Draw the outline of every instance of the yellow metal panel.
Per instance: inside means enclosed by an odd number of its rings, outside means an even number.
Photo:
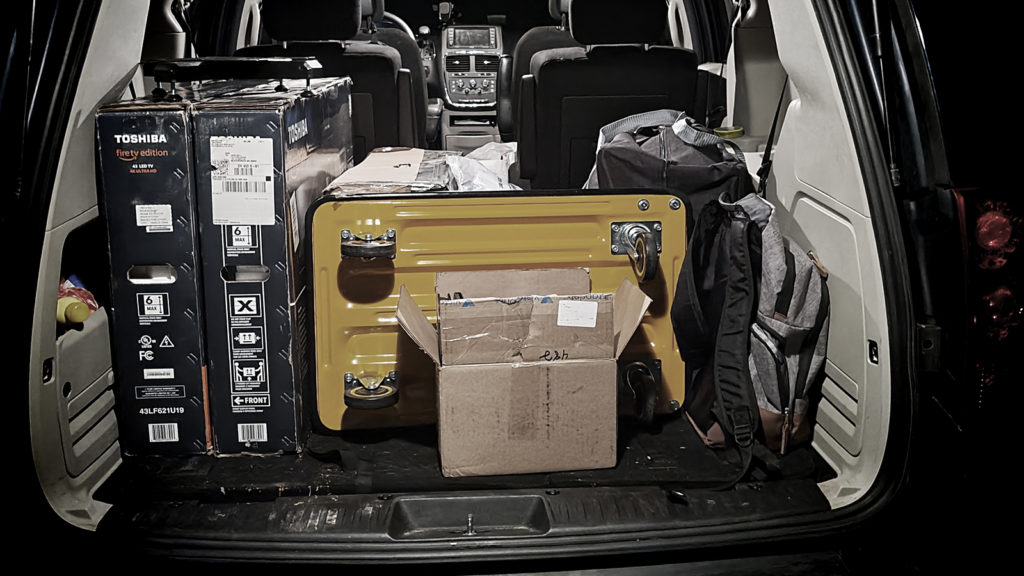
[[[639,286],[654,300],[640,327],[621,358],[661,360],[662,386],[657,412],[666,413],[683,403],[684,371],[668,313],[685,252],[685,209],[669,207],[672,196],[660,194],[592,194],[582,195],[481,197],[475,196],[408,197],[397,199],[339,199],[318,205],[312,218],[312,255],[315,334],[317,410],[322,425],[333,430],[400,426],[436,422],[436,384],[434,363],[399,329],[395,318],[398,290],[403,283],[431,321],[436,321],[435,274],[440,271],[465,270],[587,267],[590,271],[593,292],[614,292],[625,278],[637,281],[628,256],[611,252],[611,226],[613,222],[657,221],[662,223],[662,251],[656,278]],[[362,380],[384,378],[392,369],[399,373],[400,401],[394,407],[378,410],[349,410],[343,402],[344,374],[350,372]],[[391,228],[397,231],[397,254],[394,260],[340,258],[340,233],[346,229],[355,234],[379,236]],[[648,200],[649,209],[640,210],[640,200]]]

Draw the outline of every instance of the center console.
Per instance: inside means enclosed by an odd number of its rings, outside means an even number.
[[[499,59],[503,50],[500,27],[495,26],[449,26],[442,31],[442,65],[446,102],[450,107],[468,109],[493,108],[496,101],[496,83]]]
[[[442,115],[442,145],[445,149],[468,151],[492,141],[500,141],[496,119],[496,86],[500,57],[503,51],[501,29],[497,26],[477,26],[451,25],[442,30],[440,60],[445,101],[445,109]]]

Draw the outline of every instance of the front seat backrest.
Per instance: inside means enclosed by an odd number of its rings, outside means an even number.
[[[538,52],[550,49],[582,46],[572,38],[568,28],[568,15],[570,0],[549,0],[548,4],[550,16],[560,24],[556,26],[544,26],[532,28],[522,35],[515,46],[512,58],[511,87],[511,118],[498,117],[499,125],[507,124],[514,126],[516,114],[519,104],[519,91],[520,79],[529,73],[531,58]],[[506,116],[500,112],[498,116]]]
[[[369,24],[356,36],[356,40],[382,44],[396,49],[400,54],[402,67],[410,71],[412,81],[414,112],[413,119],[418,147],[426,147],[427,143],[426,129],[427,107],[427,82],[419,44],[403,30],[395,28],[376,28],[376,23],[384,20],[385,0],[362,0],[362,19]]]
[[[395,49],[384,45],[347,41],[359,33],[361,21],[361,0],[263,0],[261,15],[267,33],[280,44],[252,46],[235,51],[238,56],[314,56],[323,65],[325,74],[331,76],[349,76],[352,80],[352,115],[353,151],[356,162],[360,162],[372,148],[383,146],[415,146],[411,76],[409,71],[401,67],[401,57]]]
[[[533,188],[577,188],[583,185],[594,162],[597,136],[601,126],[630,115],[665,108],[687,111],[693,108],[698,64],[694,52],[681,48],[649,45],[661,40],[666,27],[667,7],[664,0],[633,0],[624,6],[617,0],[571,0],[569,16],[570,30],[574,39],[587,48],[564,48],[540,51],[531,58],[530,73],[522,78],[518,127],[521,177],[530,179]]]

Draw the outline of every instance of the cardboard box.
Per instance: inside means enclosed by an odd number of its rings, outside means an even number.
[[[211,449],[211,440],[203,324],[202,289],[195,183],[193,116],[197,102],[213,102],[259,82],[214,80],[176,88],[180,101],[141,99],[111,103],[98,110],[96,117],[97,148],[100,182],[100,205],[105,214],[111,270],[111,330],[115,345],[114,364],[117,386],[119,441],[125,455],[205,453]]]
[[[120,445],[125,455],[205,453],[210,447],[202,324],[191,128],[191,102],[172,103],[141,100],[108,105],[99,111],[96,118],[101,204],[106,219],[111,272],[111,329],[113,341]]]
[[[589,277],[585,270],[549,270],[541,271],[487,271],[438,274],[437,283],[439,328],[432,326],[405,287],[401,287],[396,317],[401,327],[437,365],[439,446],[443,474],[448,477],[561,471],[612,467],[616,464],[617,406],[617,359],[641,321],[652,300],[627,279],[614,294],[590,294]]]
[[[215,447],[218,453],[297,451],[299,436],[303,431],[301,400],[308,368],[305,299],[305,213],[308,206],[332,180],[352,166],[350,80],[325,78],[312,81],[312,95],[304,95],[304,81],[286,81],[287,92],[277,92],[277,82],[245,88],[229,96],[196,104],[194,117],[200,226],[205,283],[208,366]]]
[[[382,193],[417,192],[449,189],[452,176],[445,159],[448,155],[460,155],[459,152],[398,147],[376,148],[360,163],[340,176],[328,186],[325,194]]]

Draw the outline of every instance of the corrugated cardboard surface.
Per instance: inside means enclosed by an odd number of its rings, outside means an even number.
[[[527,295],[574,294],[585,294],[590,292],[590,281],[589,272],[582,268],[565,269],[495,270],[444,272],[438,273],[435,280],[436,290],[441,299],[475,298],[507,298]]]
[[[304,82],[287,81],[288,92],[276,92],[276,83],[253,86],[229,97],[196,104],[195,123],[198,203],[205,290],[208,368],[214,439],[218,453],[297,451],[305,428],[301,388],[308,370],[305,285],[304,212],[311,199],[335,177],[349,168],[352,159],[348,79],[326,78],[311,82],[312,96],[303,96]],[[253,269],[255,274],[230,278],[223,271]]]
[[[605,468],[616,464],[616,361],[605,360],[454,366],[442,367],[439,373],[439,445],[443,475],[449,477]]]
[[[614,356],[613,327],[613,296],[608,294],[573,296],[528,296],[515,298],[450,300],[440,302],[439,317],[442,362],[447,366],[474,364],[610,358]],[[563,302],[569,305],[591,306],[593,323],[585,322],[581,325],[564,325]]]
[[[359,164],[330,183],[324,192],[325,195],[345,196],[355,194],[417,192],[448,189],[451,179],[451,174],[445,159],[450,155],[461,155],[461,152],[397,147],[385,147],[375,149]]]
[[[611,467],[615,465],[617,424],[616,358],[638,326],[652,300],[626,279],[615,294],[476,299],[471,306],[462,306],[466,301],[441,301],[438,310],[440,335],[402,285],[396,316],[403,329],[438,365],[439,452],[444,476],[463,476],[544,472]],[[565,303],[586,305],[587,313],[563,316],[559,308]],[[438,276],[437,286],[454,292],[453,278]],[[501,280],[501,274],[486,273],[482,281]],[[543,294],[546,286],[542,283],[525,290]],[[486,281],[472,290],[487,293]],[[533,276],[537,280],[557,272],[549,271]],[[478,358],[479,364],[464,364],[467,358]],[[522,362],[523,358],[543,358],[539,361]]]
[[[191,129],[192,104],[187,101],[172,103],[141,100],[107,105],[96,115],[97,153],[100,171],[100,199],[106,214],[111,277],[111,321],[117,389],[119,443],[125,454],[183,454],[208,452],[210,444],[201,295]],[[134,267],[161,264],[171,267],[176,275],[172,283],[137,284],[129,281],[129,273]]]

